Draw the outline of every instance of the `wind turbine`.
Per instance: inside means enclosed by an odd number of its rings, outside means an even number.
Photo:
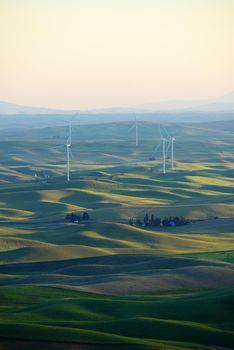
[[[175,170],[174,159],[174,147],[175,137],[171,137],[171,166],[172,170]]]
[[[155,148],[151,157],[150,156],[150,160],[155,160],[155,154],[160,150],[161,153],[162,151],[162,170],[164,175],[166,172],[166,156],[167,152],[166,143],[169,142],[168,139],[162,136],[160,141],[156,147]]]
[[[69,123],[69,129],[68,138],[66,143],[67,155],[67,180],[69,183],[70,179],[70,158],[71,148],[72,138],[71,121]]]
[[[70,179],[70,159],[72,155],[71,149],[72,143],[72,123],[74,119],[78,116],[78,113],[75,113],[72,118],[68,121],[64,120],[64,122],[68,123],[68,138],[66,143],[67,157],[67,180],[69,183]]]
[[[167,139],[166,138],[162,138],[162,151],[163,167],[163,174],[167,173],[166,172],[166,143]]]
[[[172,137],[169,133],[165,127],[165,126],[162,125],[162,127],[164,131],[165,136],[166,135],[165,139],[166,138],[168,142],[168,146],[166,151],[166,155],[170,148],[171,148],[171,169],[174,170],[175,170],[174,152],[174,147],[175,137]],[[162,138],[161,128],[160,129],[160,134]]]
[[[174,148],[175,137],[171,137],[170,135],[170,138],[168,140],[168,145],[166,151],[166,157],[170,149],[171,163],[171,169],[174,170],[175,170],[175,163],[174,154],[175,146]]]
[[[133,130],[135,130],[135,147],[138,147],[139,143],[139,124],[136,114],[135,117],[134,123],[133,123],[128,131],[129,132]]]
[[[132,115],[134,116],[134,122],[130,124],[132,125],[130,127],[128,131],[129,132],[131,132],[133,130],[135,131],[134,142],[135,140],[134,144],[135,142],[135,147],[138,147],[139,145],[139,127],[142,126],[140,127],[145,127],[145,125],[140,121],[138,119],[136,114]]]
[[[159,124],[160,141],[158,145],[156,146],[150,159],[150,160],[154,160],[155,158],[155,154],[160,150],[158,149],[162,148],[162,170],[164,175],[166,172],[166,160],[168,152],[171,148],[171,169],[174,170],[175,170],[174,150],[174,147],[175,137],[171,137],[170,135],[164,126],[161,127]]]

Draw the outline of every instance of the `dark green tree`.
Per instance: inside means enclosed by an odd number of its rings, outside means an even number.
[[[170,223],[169,218],[165,218],[162,220],[162,224],[164,228],[165,227],[170,226]]]
[[[161,219],[160,218],[156,218],[154,221],[154,226],[159,227],[161,224]]]
[[[142,221],[139,219],[137,219],[136,222],[136,226],[142,226]]]
[[[151,214],[150,223],[149,222],[150,226],[154,226],[154,214]]]
[[[147,212],[146,214],[143,221],[144,221],[145,226],[148,226],[149,224],[149,218]]]
[[[85,220],[90,220],[89,214],[86,212],[84,212],[82,216],[82,220],[87,221]]]
[[[180,218],[177,216],[174,217],[174,222],[176,226],[179,226],[180,224]]]
[[[130,218],[129,221],[129,225],[133,226],[134,222],[133,218]]]

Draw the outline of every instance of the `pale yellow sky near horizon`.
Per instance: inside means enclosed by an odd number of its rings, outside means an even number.
[[[203,99],[221,96],[234,89],[234,0],[39,0],[0,0],[0,100],[13,102],[26,105],[56,108],[79,109],[138,105],[168,99]]]

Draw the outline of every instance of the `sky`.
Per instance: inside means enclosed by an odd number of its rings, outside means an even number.
[[[182,99],[203,99],[216,98],[234,90],[234,0],[228,0],[16,0],[0,0],[0,100],[26,105],[68,109],[91,109],[95,108],[135,106],[161,100]]]

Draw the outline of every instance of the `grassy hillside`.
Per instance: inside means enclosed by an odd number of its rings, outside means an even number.
[[[67,128],[61,126],[41,128],[7,130],[0,142],[1,167],[0,173],[0,349],[83,349],[92,350],[98,348],[113,349],[231,349],[234,342],[233,335],[234,237],[234,125],[232,121],[210,123],[184,124],[167,124],[167,131],[156,123],[139,123],[139,147],[135,147],[132,123],[115,123],[74,126],[71,163],[71,182],[66,182],[66,148]],[[129,226],[129,218],[143,219],[146,213],[162,218],[176,215],[187,218],[191,223],[184,226],[171,227]],[[160,133],[169,133],[176,138],[175,147],[176,169],[172,171],[169,148],[167,154],[167,174],[162,174],[162,151],[154,152],[155,161],[149,160],[160,139]],[[65,222],[66,213],[80,214],[88,212],[91,220],[77,224]]]
[[[111,297],[75,292],[58,288],[32,287],[2,287],[0,329],[0,334],[4,336],[10,336],[17,339],[33,339],[36,335],[37,339],[71,342],[107,343],[132,344],[136,343],[141,344],[142,348],[169,349],[185,348],[190,349],[205,349],[205,346],[212,348],[223,346],[231,348],[234,340],[234,333],[231,329],[233,324],[231,308],[232,302],[232,289],[222,289],[218,291],[194,292],[185,290],[183,294],[172,293],[168,295],[161,294],[135,295],[124,297]]]

